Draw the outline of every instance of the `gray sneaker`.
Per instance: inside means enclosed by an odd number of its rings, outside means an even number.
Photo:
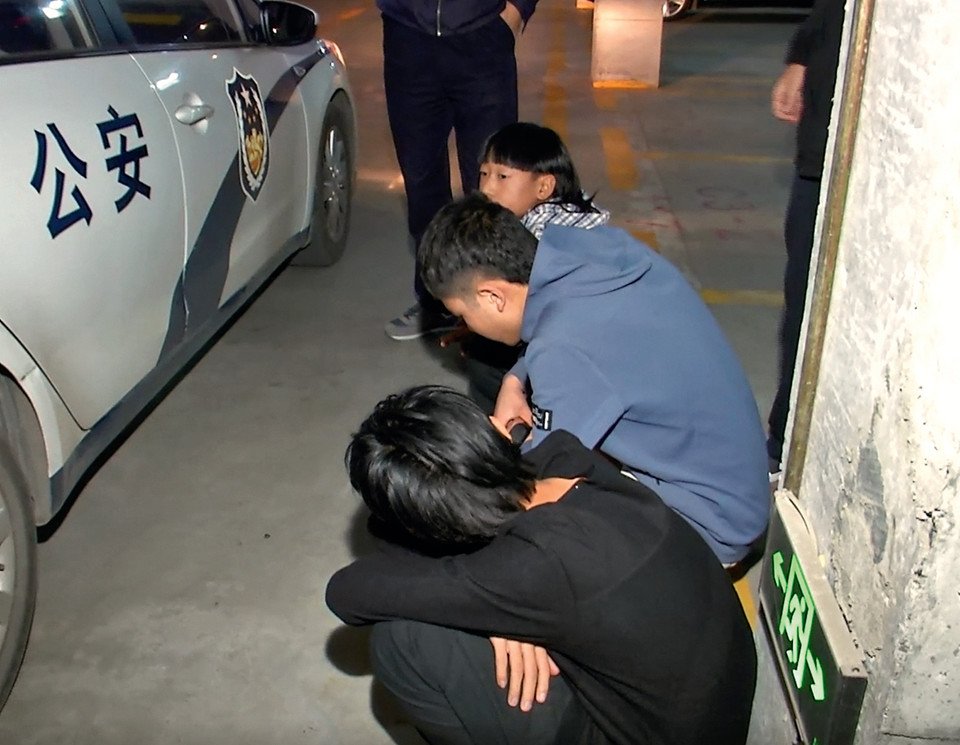
[[[458,324],[458,319],[449,313],[433,311],[425,311],[420,304],[416,303],[409,308],[401,315],[388,322],[384,328],[385,332],[391,339],[399,341],[413,340],[429,334],[442,333],[456,328]]]

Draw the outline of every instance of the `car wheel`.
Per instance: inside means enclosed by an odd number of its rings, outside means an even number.
[[[693,4],[693,0],[664,0],[662,7],[662,15],[664,20],[673,20],[678,19],[684,16],[690,11]]]
[[[294,263],[311,266],[329,266],[339,260],[344,251],[348,237],[353,187],[353,166],[352,111],[345,94],[337,93],[328,105],[324,120],[322,137],[319,148],[317,173],[309,244],[295,256]]]
[[[36,532],[29,508],[29,494],[21,470],[4,442],[0,439],[0,709],[6,702],[17,676],[27,644],[34,612],[37,585],[36,550]]]

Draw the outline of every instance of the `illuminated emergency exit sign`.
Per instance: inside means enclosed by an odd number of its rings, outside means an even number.
[[[799,732],[805,745],[849,745],[853,741],[866,684],[865,667],[819,563],[814,541],[796,505],[786,496],[778,494],[768,536],[767,549],[760,586],[762,614]]]

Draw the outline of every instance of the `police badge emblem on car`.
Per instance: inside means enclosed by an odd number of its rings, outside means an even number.
[[[257,82],[253,77],[244,75],[235,68],[232,78],[226,82],[227,93],[233,105],[237,121],[239,146],[239,171],[241,184],[245,193],[255,202],[265,181],[269,164],[269,135],[264,105]]]

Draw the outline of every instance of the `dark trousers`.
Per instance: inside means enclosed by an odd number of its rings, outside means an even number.
[[[782,459],[782,453],[797,351],[804,311],[808,277],[820,189],[820,180],[805,178],[795,173],[786,215],[784,231],[787,260],[784,276],[784,305],[780,324],[779,347],[780,352],[778,386],[768,419],[769,429],[767,445],[769,457],[779,463]]]
[[[455,132],[459,170],[464,194],[475,190],[479,184],[479,158],[486,139],[504,125],[518,121],[517,72],[513,32],[499,16],[478,29],[453,35],[435,36],[383,17],[384,79],[388,117],[406,193],[409,232],[417,246],[427,225],[439,209],[452,200],[448,146],[450,131]],[[430,301],[430,297],[420,281],[418,268],[415,279],[415,289],[418,299]]]
[[[462,352],[463,366],[469,383],[468,394],[487,414],[492,415],[504,375],[510,370],[517,361],[520,349],[486,339],[476,334],[470,334],[462,344]]]
[[[376,624],[371,635],[371,658],[376,677],[398,700],[415,727],[430,745],[576,745],[587,724],[586,714],[562,676],[552,678],[546,703],[536,704],[529,713],[506,705],[506,691],[496,686],[492,646],[488,639],[447,628],[410,621],[395,621]]]

